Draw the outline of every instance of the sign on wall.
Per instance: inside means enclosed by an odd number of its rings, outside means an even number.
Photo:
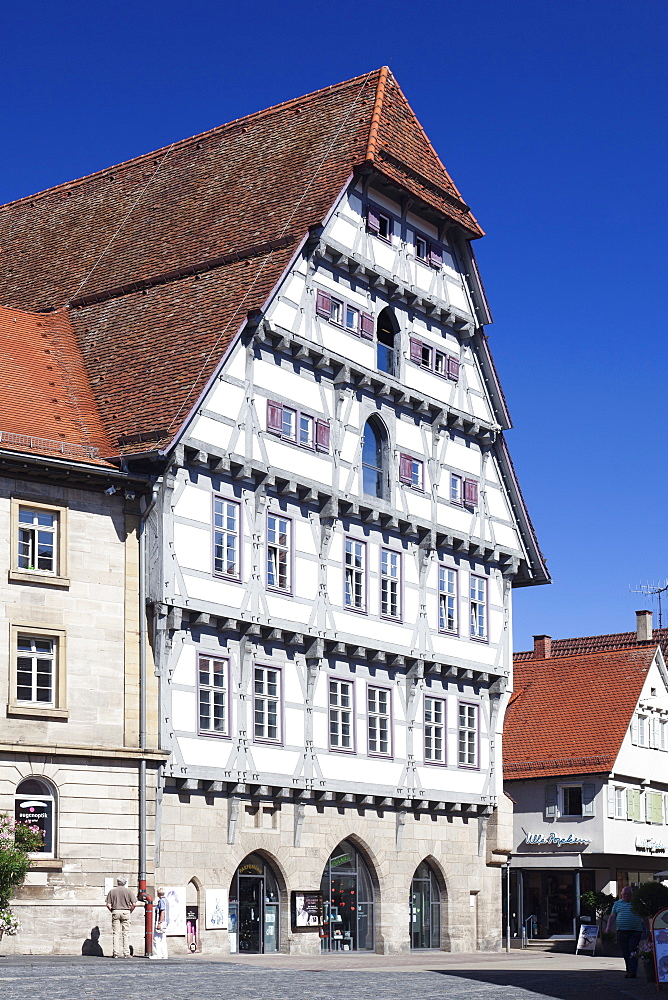
[[[590,846],[591,840],[571,833],[566,837],[551,832],[545,835],[541,833],[536,833],[523,831],[525,834],[525,843],[529,845],[546,845],[555,847],[572,846],[576,845],[581,846]]]
[[[186,886],[178,887],[165,888],[166,912],[167,921],[165,931],[166,935],[175,936],[185,936],[186,932]]]
[[[292,908],[292,927],[296,930],[322,927],[323,901],[322,893],[318,891],[292,891],[291,898]]]
[[[228,927],[228,899],[227,890],[223,888],[216,888],[212,889],[207,889],[205,893],[205,929],[222,929]]]
[[[636,837],[635,842],[636,850],[646,851],[650,853],[662,853],[666,851],[666,843],[662,841],[651,838]]]
[[[53,853],[53,801],[49,798],[32,798],[26,797],[21,799],[17,799],[15,805],[15,821],[37,827],[42,837],[43,847],[39,850],[47,853]]]

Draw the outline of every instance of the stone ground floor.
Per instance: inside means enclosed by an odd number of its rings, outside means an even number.
[[[401,1000],[418,994],[423,1000],[494,1000],[502,995],[505,1000],[595,1000],[648,1000],[656,995],[656,987],[641,980],[624,980],[622,960],[542,953],[459,954],[431,953],[394,956],[351,954],[325,955],[312,958],[279,955],[216,961],[197,956],[160,962],[96,959],[20,958],[2,957],[4,942],[0,944],[0,989],[5,1000],[73,1000],[144,1000],[145,996],[166,995],[172,1000],[219,1000],[222,995],[244,1000],[340,1000],[343,996],[364,1000]]]

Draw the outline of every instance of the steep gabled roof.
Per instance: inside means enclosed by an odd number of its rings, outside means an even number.
[[[0,308],[0,449],[63,458],[97,464],[107,464],[101,456],[108,455],[111,449],[90,387],[80,351],[66,311],[50,314],[37,314]]]
[[[514,692],[506,712],[503,737],[504,777],[508,780],[564,775],[608,772],[612,770],[641,692],[648,671],[657,652],[657,643],[602,650],[538,659],[515,658],[514,675]]]
[[[198,398],[249,311],[262,307],[311,227],[320,225],[355,168],[368,168],[388,176],[474,238],[482,234],[388,69],[384,68],[221,126],[205,133],[0,208],[0,303],[31,311],[68,309],[102,418],[115,452],[151,450],[168,443]]]
[[[645,641],[638,643],[635,631],[621,633],[551,640],[551,651],[550,655],[552,659],[605,650],[625,649],[635,646],[646,649],[649,644]],[[668,659],[668,628],[655,628],[652,632],[651,644],[653,649],[659,644],[665,657]],[[534,659],[534,650],[514,652],[514,663]]]

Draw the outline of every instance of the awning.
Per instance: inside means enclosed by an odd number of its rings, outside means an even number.
[[[583,867],[581,854],[542,854],[520,855],[512,855],[511,860],[511,868],[516,869],[542,869],[546,870],[557,869],[580,869]]]

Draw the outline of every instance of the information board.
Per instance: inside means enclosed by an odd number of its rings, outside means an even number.
[[[580,928],[578,940],[576,948],[576,955],[578,951],[589,952],[594,954],[599,932],[599,926],[595,924],[582,924]]]
[[[652,921],[652,934],[656,967],[656,977],[657,983],[668,982],[668,909],[664,909],[655,915]]]
[[[293,929],[321,928],[322,924],[323,900],[321,892],[301,891],[292,891],[292,923]]]

